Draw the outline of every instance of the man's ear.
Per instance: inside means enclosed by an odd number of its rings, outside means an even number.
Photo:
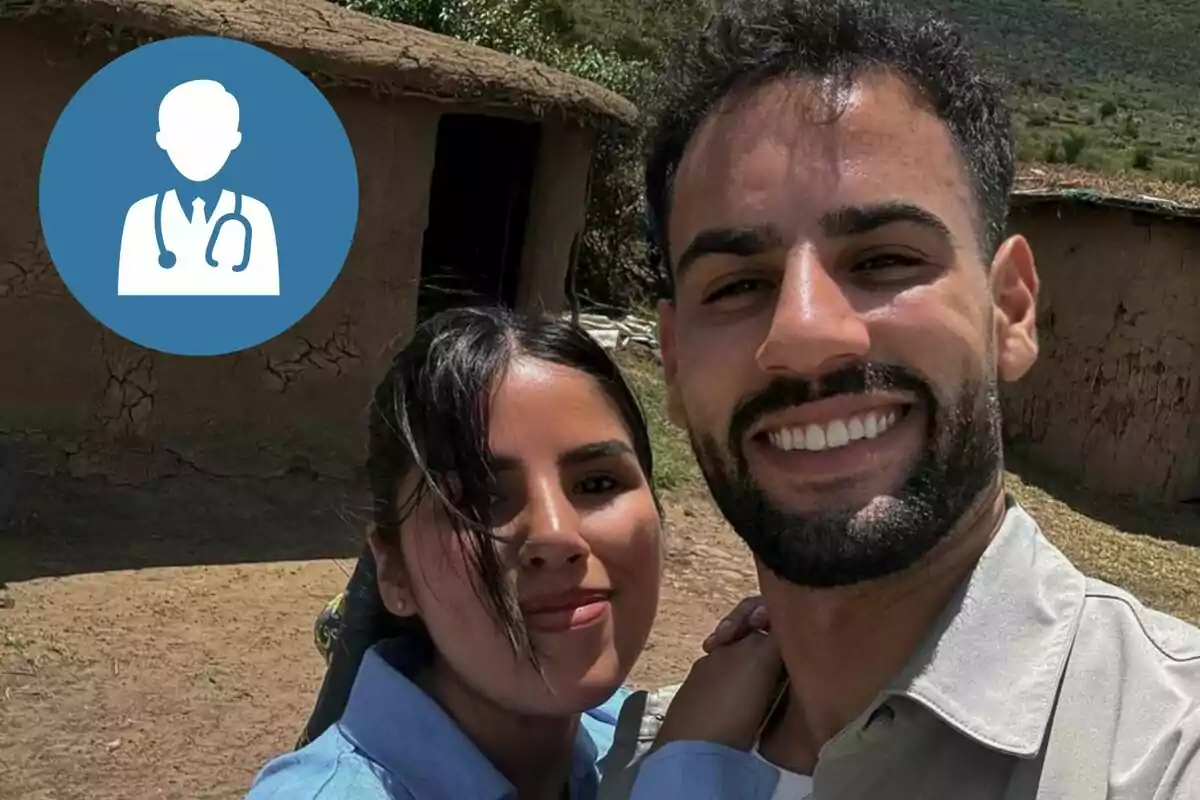
[[[417,615],[419,610],[411,590],[411,582],[401,554],[399,542],[385,542],[373,525],[367,539],[376,564],[377,584],[385,608],[392,614],[399,617],[408,617]]]
[[[990,285],[994,310],[994,337],[998,378],[1006,382],[1017,381],[1025,375],[1036,360],[1038,353],[1037,321],[1036,316],[1040,283],[1032,250],[1024,237],[1016,235],[1006,240],[998,250],[991,266]]]
[[[672,300],[665,299],[658,302],[658,331],[660,352],[662,357],[666,390],[666,409],[669,420],[678,427],[686,429],[686,419],[677,380],[676,321],[676,309]]]

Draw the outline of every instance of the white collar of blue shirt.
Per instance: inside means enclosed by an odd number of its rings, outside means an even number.
[[[515,800],[515,790],[459,728],[456,722],[431,698],[391,664],[405,665],[405,640],[391,639],[378,643],[365,654],[339,725],[345,737],[416,797],[457,797],[484,800]],[[571,797],[594,795],[598,777],[596,767],[598,749],[585,724],[581,724],[574,748]],[[611,702],[589,713],[610,724],[616,724]]]

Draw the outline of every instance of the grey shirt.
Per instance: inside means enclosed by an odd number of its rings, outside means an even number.
[[[1200,800],[1200,629],[1147,608],[1123,590],[1084,576],[1047,540],[1031,517],[1011,499],[1003,525],[969,578],[962,585],[912,658],[869,708],[821,749],[814,775],[814,800],[1035,800]],[[618,726],[609,769],[625,768],[607,782],[610,795],[641,797],[637,787],[652,774],[659,800],[777,800],[778,772],[751,754],[708,743],[674,742],[644,758],[674,692],[670,687],[627,700]]]

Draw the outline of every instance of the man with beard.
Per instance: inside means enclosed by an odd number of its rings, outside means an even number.
[[[772,634],[717,648],[698,663],[676,696],[634,791],[681,798],[854,798],[1160,800],[1200,797],[1200,632],[1078,572],[1004,490],[997,383],[1021,378],[1036,359],[1037,270],[1027,241],[1004,233],[1014,166],[1011,121],[999,90],[979,73],[956,33],[946,24],[871,0],[726,0],[710,25],[682,47],[667,75],[647,169],[648,199],[670,296],[660,306],[662,350],[673,420],[686,428],[715,502],[754,555]],[[763,726],[780,657],[788,677],[777,713]]]

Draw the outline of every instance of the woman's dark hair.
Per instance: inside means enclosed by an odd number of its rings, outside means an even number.
[[[493,490],[493,459],[488,446],[490,401],[498,379],[515,358],[522,357],[554,363],[590,375],[614,406],[628,430],[637,459],[648,483],[653,487],[653,463],[650,439],[638,401],[610,356],[590,335],[565,320],[488,307],[455,309],[439,313],[419,326],[410,342],[399,353],[376,390],[370,411],[367,471],[373,502],[373,525],[383,541],[395,543],[401,524],[425,497],[432,495],[447,512],[458,534],[466,538],[477,554],[478,589],[516,650],[534,658],[521,617],[505,581],[504,570],[494,540],[491,514]],[[416,489],[401,498],[400,482],[415,471],[418,475]]]

